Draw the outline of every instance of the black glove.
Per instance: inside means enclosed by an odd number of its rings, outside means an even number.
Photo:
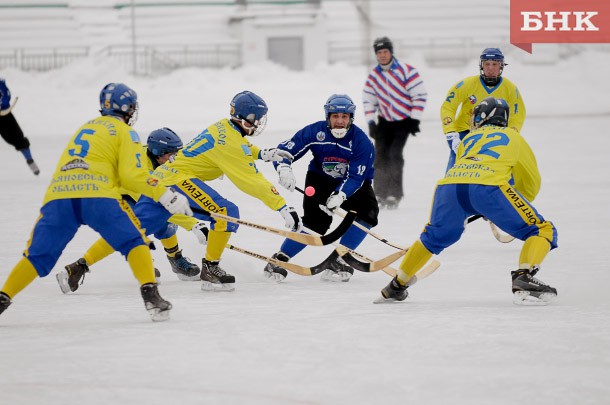
[[[369,135],[372,139],[376,139],[377,133],[377,124],[373,121],[369,121],[368,126],[369,124]]]
[[[405,124],[405,129],[408,134],[413,134],[411,135],[416,136],[416,134],[420,132],[419,125],[420,121],[415,119],[410,118],[406,118],[404,122]]]

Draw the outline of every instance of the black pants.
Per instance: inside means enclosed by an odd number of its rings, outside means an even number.
[[[330,195],[342,181],[330,178],[328,176],[309,171],[306,176],[305,185],[314,187],[315,193],[313,197],[304,197],[303,202],[304,217],[302,218],[304,226],[320,234],[325,234],[332,223],[332,217],[327,214],[318,207],[321,203],[323,206]],[[379,207],[370,181],[365,181],[360,189],[347,199],[340,207],[346,210],[354,210],[357,214],[357,221],[368,224],[372,227],[376,226],[378,222]]]
[[[5,141],[9,144],[15,147],[17,151],[24,149],[29,148],[30,144],[29,140],[25,137],[19,125],[11,112],[7,116],[0,116],[0,134]]]
[[[379,116],[379,119],[375,141],[375,161],[374,166],[375,172],[374,187],[376,195],[383,201],[390,196],[396,197],[399,201],[404,196],[403,189],[403,172],[404,164],[403,151],[409,134],[406,130],[405,125],[405,121],[388,121]]]

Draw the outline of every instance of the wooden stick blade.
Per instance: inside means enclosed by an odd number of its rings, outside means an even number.
[[[287,262],[284,262],[271,257],[269,257],[235,246],[236,245],[227,244],[226,247],[230,249],[238,252],[273,264],[281,267],[296,274],[304,276],[311,276],[314,274],[310,268],[302,266]]]

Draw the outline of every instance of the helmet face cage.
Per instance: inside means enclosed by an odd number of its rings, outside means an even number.
[[[474,109],[472,117],[471,126],[474,130],[485,125],[494,125],[503,127],[507,127],[510,113],[507,102],[503,99],[488,97],[480,102]]]
[[[333,135],[337,138],[343,138],[353,123],[356,106],[348,95],[344,94],[333,94],[328,99],[324,105],[327,125]],[[345,129],[340,128],[336,129],[331,128],[330,119],[330,115],[333,113],[344,113],[350,115],[349,123]]]
[[[480,68],[480,75],[482,79],[486,85],[494,86],[498,83],[503,72],[503,70],[506,65],[504,61],[504,56],[499,48],[485,48],[480,57],[479,70]],[[486,61],[495,61],[500,63],[500,74],[496,77],[488,77],[484,75],[483,63]]]
[[[109,115],[122,117],[129,126],[134,125],[137,120],[138,116],[139,105],[137,100],[137,96],[136,92],[124,84],[120,83],[109,83],[104,87],[100,93],[100,111],[101,115],[105,116]]]
[[[268,109],[266,104],[262,98],[249,91],[245,91],[237,94],[232,100],[230,104],[230,115],[232,119],[240,123],[241,127],[248,132],[248,135],[252,136],[256,136],[263,132],[267,122],[267,115]]]
[[[137,122],[139,114],[139,103],[136,101],[131,113],[129,114],[129,118],[127,122],[128,125],[131,126],[135,125],[136,121]]]
[[[159,157],[169,153],[176,153],[183,148],[183,144],[179,136],[169,128],[163,127],[165,128],[158,129],[151,132],[147,140],[147,148],[154,156]]]

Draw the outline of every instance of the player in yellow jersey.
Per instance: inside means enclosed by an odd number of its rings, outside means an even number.
[[[444,134],[451,149],[447,169],[448,171],[455,161],[455,153],[460,142],[470,130],[470,123],[474,107],[482,100],[487,97],[501,98],[507,101],[510,108],[510,118],[507,126],[520,131],[524,122],[526,113],[524,104],[517,86],[508,79],[502,76],[503,70],[506,65],[503,54],[499,48],[485,48],[480,56],[479,68],[480,75],[468,77],[451,87],[447,94],[440,111]]]
[[[62,153],[45,195],[39,218],[35,224],[23,256],[10,273],[0,292],[0,314],[11,304],[11,299],[38,277],[45,277],[50,273],[66,246],[74,236],[81,225],[87,225],[96,231],[116,250],[125,256],[140,287],[145,306],[154,321],[168,320],[172,304],[159,296],[148,241],[129,205],[122,200],[118,186],[141,193],[159,202],[168,215],[178,214],[193,215],[184,196],[158,184],[150,175],[143,162],[141,145],[138,134],[131,127],[137,118],[138,106],[136,93],[123,83],[108,83],[100,93],[101,116],[87,122],[77,130]]]
[[[201,210],[239,218],[239,209],[235,204],[224,197],[206,183],[224,175],[242,191],[260,200],[271,209],[281,214],[287,227],[298,232],[302,227],[300,218],[293,207],[288,207],[285,200],[276,189],[257,169],[255,160],[272,161],[292,160],[292,156],[289,152],[275,148],[261,150],[247,141],[245,136],[255,136],[261,133],[265,127],[268,109],[263,99],[248,90],[235,95],[231,102],[230,119],[223,119],[209,126],[178,152],[174,161],[165,163],[156,169],[152,176],[161,184],[168,186],[187,196],[197,218],[211,221],[205,256],[203,260],[200,274],[203,290],[214,290],[233,291],[235,280],[234,276],[226,273],[218,264],[232,232],[237,232],[238,224],[216,219],[201,213]],[[147,232],[155,232],[166,223],[170,215],[156,202],[147,197],[142,197],[136,205],[135,212]]]
[[[177,214],[171,217],[165,228],[160,230],[153,235],[160,240],[165,250],[173,272],[177,274],[178,278],[184,281],[199,280],[200,268],[183,255],[179,247],[176,233],[178,224],[187,230],[191,230],[198,224],[198,220],[190,216]],[[56,275],[60,288],[64,294],[76,291],[84,279],[84,274],[90,271],[90,267],[115,251],[102,237],[101,238],[87,250],[83,256],[73,263],[69,264]],[[158,166],[174,158],[176,153],[183,147],[182,141],[176,133],[168,128],[160,128],[151,132],[147,139],[147,144],[142,146],[142,155],[147,157],[142,159],[151,174]],[[121,188],[120,192],[124,200],[133,208],[140,195],[129,190]],[[160,274],[155,267],[155,273],[158,278]]]
[[[545,305],[557,295],[557,291],[534,277],[547,253],[557,246],[557,230],[551,222],[545,220],[531,203],[539,192],[541,180],[534,154],[525,140],[517,131],[507,126],[511,108],[505,100],[491,97],[485,99],[474,109],[472,130],[463,140],[458,149],[456,163],[438,183],[434,197],[430,219],[419,239],[410,247],[401,264],[397,276],[382,291],[382,298],[376,302],[403,300],[408,296],[407,288],[409,280],[423,267],[433,254],[438,254],[459,240],[464,231],[466,218],[471,215],[483,215],[507,233],[525,242],[520,253],[518,270],[511,272],[514,303],[528,302]]]

